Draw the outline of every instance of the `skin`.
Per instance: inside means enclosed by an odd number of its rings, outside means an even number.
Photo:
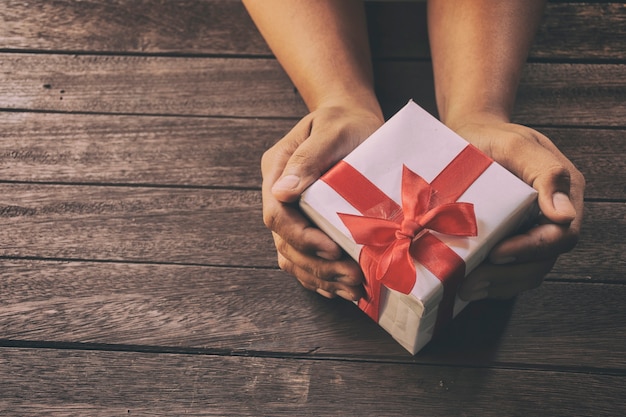
[[[521,72],[544,6],[544,1],[522,0],[429,0],[428,17],[438,111],[443,122],[538,191],[541,216],[537,227],[503,241],[492,250],[488,261],[471,273],[458,291],[462,299],[475,300],[487,297],[507,298],[539,285],[560,254],[571,250],[578,240],[583,209],[584,177],[546,136],[533,129],[512,123],[510,117]],[[264,153],[262,160],[264,223],[272,230],[280,267],[297,278],[303,286],[327,297],[339,296],[354,301],[363,295],[361,270],[357,263],[346,257],[335,243],[306,219],[296,207],[301,193],[324,172],[358,145],[385,121],[374,92],[372,70],[365,19],[362,2],[354,0],[244,0],[245,6],[277,58],[298,89],[310,111],[289,133]]]

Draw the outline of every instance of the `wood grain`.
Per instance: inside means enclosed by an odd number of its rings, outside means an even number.
[[[1,256],[35,257],[163,262],[255,266],[272,266],[276,264],[272,238],[261,220],[261,198],[259,191],[115,187],[28,185],[1,185],[0,211],[5,235],[0,244]]]
[[[586,181],[585,196],[590,199],[601,199],[626,200],[626,165],[626,131],[620,129],[548,128],[539,127],[538,130],[550,138],[567,158],[571,160],[584,175]]]
[[[0,180],[69,183],[160,185],[195,186],[239,188],[243,187],[261,189],[260,161],[262,153],[292,128],[296,121],[281,119],[245,119],[169,117],[151,117],[17,112],[0,112],[0,162],[3,168],[0,172]]]
[[[261,154],[292,128],[296,120],[269,119],[157,117],[11,112],[0,112],[0,165],[0,181],[17,181],[73,183],[198,186],[231,188],[236,187],[261,188],[260,162]],[[565,155],[575,163],[585,176],[587,181],[586,196],[593,199],[626,199],[626,180],[622,174],[626,169],[626,143],[624,130],[602,129],[540,128],[541,131],[553,140]]]
[[[224,0],[174,0],[162,1],[148,0],[80,1],[56,1],[36,0],[27,2],[11,0],[4,2],[0,23],[0,45],[5,49],[84,52],[201,54],[270,55],[269,49],[260,35],[240,2]]]
[[[626,41],[626,5],[619,3],[600,2],[596,4],[571,2],[551,2],[547,4],[542,21],[530,52],[530,60],[543,59],[576,60],[624,60],[626,56],[623,46]],[[367,3],[367,12],[370,29],[370,41],[374,57],[378,59],[428,59],[430,54],[427,37],[426,8],[425,2],[398,1],[394,2],[378,2]]]
[[[206,0],[160,1],[152,0],[130,1],[119,0],[106,2],[86,1],[82,2],[33,0],[28,2],[9,0],[4,3],[3,12],[0,16],[0,47],[6,50],[14,50],[154,54],[238,55],[267,56],[271,53],[241,4],[237,2],[221,0]],[[603,3],[595,4],[575,2],[553,3],[548,4],[530,58],[623,60],[626,56],[623,48],[626,30],[626,6],[616,3]],[[425,2],[410,2],[368,1],[366,5],[373,56],[378,59],[398,58],[423,59],[429,56],[426,28]],[[593,33],[588,37],[588,28],[593,28]]]
[[[0,233],[0,257],[37,257],[57,259],[116,260],[139,262],[164,262],[190,264],[271,267],[276,265],[274,245],[269,232],[262,223],[260,191],[164,188],[154,187],[111,187],[11,184],[0,184],[0,218],[4,222]],[[618,267],[625,262],[625,245],[622,238],[626,230],[624,203],[591,203],[587,203],[587,218],[582,231],[583,237],[575,252],[563,256],[555,271],[575,279],[608,281],[623,280],[623,275]]]
[[[626,114],[626,105],[623,98],[626,94],[626,72],[621,64],[592,64],[530,63],[525,66],[518,92],[513,118],[516,122],[524,124],[588,127],[595,126],[611,126],[620,127],[624,125],[624,119],[621,115]],[[430,63],[422,62],[399,61],[397,62],[380,62],[375,65],[379,98],[387,115],[395,113],[412,97],[421,105],[435,115],[434,90]]]
[[[4,377],[0,383],[0,407],[15,414],[42,412],[50,416],[159,415],[246,416],[352,416],[375,415],[396,416],[419,415],[424,411],[430,416],[470,415],[493,416],[522,416],[535,415],[540,402],[541,413],[553,416],[591,415],[612,416],[624,414],[624,403],[612,401],[623,393],[622,377],[589,373],[538,372],[531,370],[469,368],[341,361],[289,360],[262,358],[82,351],[0,349],[0,369]],[[346,398],[360,399],[347,405]]]
[[[435,341],[413,358],[351,303],[305,291],[297,281],[277,269],[274,244],[261,219],[259,157],[308,110],[263,41],[240,2],[223,0],[6,1],[0,9],[0,375],[0,415],[189,415],[522,416],[625,416],[626,326],[624,321],[626,205],[624,129],[626,2],[592,1],[550,1],[523,76],[514,117],[543,131],[584,173],[588,182],[581,240],[575,251],[562,255],[543,285],[512,300],[472,302]],[[366,1],[378,91],[386,115],[391,115],[411,98],[436,114],[423,1]]]
[[[345,300],[329,300],[303,289],[297,281],[278,270],[252,270],[193,266],[110,263],[1,260],[0,266],[6,279],[0,285],[0,333],[4,339],[37,341],[168,347],[191,351],[199,349],[259,355],[263,352],[337,358],[355,358],[429,364],[445,363],[466,366],[506,364],[513,366],[543,366],[597,370],[626,369],[626,324],[620,318],[626,289],[625,285],[550,282],[511,301],[487,301],[471,304],[456,320],[440,339],[413,358],[387,334],[353,305]]]
[[[21,54],[0,54],[0,107],[15,109],[63,111],[67,112],[208,115],[247,117],[263,116],[268,117],[291,117],[303,115],[306,111],[303,103],[289,80],[274,59],[179,58],[167,57],[53,55]]]
[[[139,114],[259,117],[300,117],[307,113],[304,104],[277,62],[272,59],[178,58],[164,57],[43,55],[33,54],[0,54],[0,108],[43,111]],[[615,64],[555,64],[535,63],[526,66],[514,116],[519,122],[548,125],[597,126],[623,126],[626,107],[623,98],[626,93],[626,76],[622,66]],[[394,113],[411,98],[433,113],[435,109],[431,64],[424,62],[382,62],[375,65],[380,100],[388,115]]]
[[[0,186],[1,203],[0,216],[3,220],[3,235],[0,252],[4,256],[36,256],[67,259],[91,259],[257,266],[274,266],[276,262],[271,236],[262,223],[260,191],[138,188],[130,187],[41,186],[4,185]]]
[[[624,234],[626,230],[626,202],[605,203],[597,202],[589,202],[585,204],[583,223],[580,239],[574,250],[561,256],[552,270],[561,277],[567,277],[573,279],[589,281],[614,281],[625,282],[624,272],[626,268],[626,245],[622,244]]]

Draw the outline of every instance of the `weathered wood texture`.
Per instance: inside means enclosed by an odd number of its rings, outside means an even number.
[[[275,260],[269,257],[273,243],[261,220],[261,192],[252,191],[187,189],[34,185],[30,186],[6,184],[1,186],[4,203],[2,208],[5,236],[2,256],[32,257],[37,256],[66,259],[89,259],[255,266],[274,266]]]
[[[0,81],[3,86],[0,90],[0,108],[14,109],[100,113],[163,114],[253,117],[296,117],[305,114],[304,104],[288,79],[274,59],[181,58],[133,56],[42,55],[38,54],[0,54]]]
[[[0,410],[16,415],[43,414],[53,416],[108,416],[112,415],[151,416],[193,415],[200,416],[398,416],[417,415],[440,416],[462,415],[501,416],[528,416],[539,415],[562,416],[582,415],[605,416],[621,415],[626,411],[623,402],[612,402],[622,394],[622,377],[584,373],[542,372],[531,370],[491,369],[487,374],[483,369],[379,363],[358,363],[341,361],[289,360],[269,358],[202,356],[121,352],[1,349],[0,354],[0,371],[5,376],[0,382]]]
[[[137,114],[257,117],[285,117],[296,118],[306,114],[306,108],[291,83],[274,59],[222,58],[174,58],[170,57],[15,54],[0,54],[0,108],[18,110]],[[537,63],[526,65],[514,116],[521,123],[589,126],[622,126],[626,108],[623,98],[626,93],[626,74],[621,64],[558,64]],[[375,68],[381,102],[387,113],[394,113],[411,98],[435,114],[434,96],[430,64],[425,62],[379,62]]]
[[[468,366],[503,364],[516,367],[543,366],[596,370],[624,369],[626,364],[622,349],[626,342],[626,323],[620,319],[626,289],[624,285],[550,282],[514,301],[487,301],[473,304],[459,316],[443,337],[417,356],[411,357],[374,323],[349,302],[342,300],[327,300],[306,291],[279,271],[272,270],[116,263],[4,260],[0,265],[7,279],[0,284],[0,333],[4,339],[15,340],[190,348],[256,354],[264,352],[322,357],[360,358],[417,363],[451,363]]]
[[[138,262],[160,262],[209,265],[273,267],[276,263],[271,237],[261,222],[261,198],[259,190],[221,190],[190,188],[130,187],[62,185],[0,184],[0,218],[4,220],[0,233],[0,257],[36,257],[58,259],[115,260]],[[624,265],[626,222],[624,216],[624,203],[588,202],[587,207],[587,220],[582,231],[585,238],[574,252],[565,255],[554,270],[575,279],[607,281],[626,281],[619,266]]]
[[[583,4],[571,2],[549,2],[530,54],[530,59],[607,60],[624,60],[626,56],[623,46],[626,42],[626,6],[621,3],[599,2],[595,4]],[[371,2],[367,8],[370,25],[371,43],[375,58],[383,59],[392,58],[413,59],[423,59],[429,56],[428,42],[418,40],[426,40],[426,4],[422,2]]]
[[[0,112],[0,181],[151,185],[244,188],[260,189],[261,181],[259,164],[262,153],[287,132],[295,124],[295,120],[269,119],[163,117],[153,117],[17,112]],[[610,146],[612,138],[608,137],[606,147]]]
[[[0,181],[112,184],[145,185],[170,185],[208,187],[236,187],[260,189],[259,161],[261,154],[295,124],[295,120],[165,117],[153,117],[15,112],[0,112]],[[625,131],[621,129],[548,128],[539,129],[556,143],[565,155],[569,157],[585,175],[587,181],[586,196],[593,199],[626,199],[626,150],[624,146]]]
[[[583,127],[594,126],[623,126],[626,112],[626,104],[623,99],[626,95],[626,72],[622,64],[528,63],[524,70],[512,118],[518,123],[540,125],[566,125]],[[401,108],[411,97],[435,115],[434,95],[431,66],[429,62],[393,61],[384,61],[375,65],[378,95],[387,114],[391,115]]]
[[[625,414],[626,326],[624,319],[626,252],[626,119],[626,4],[622,2],[550,1],[521,83],[514,119],[542,130],[587,176],[585,218],[580,243],[574,251],[562,256],[542,286],[511,300],[473,302],[438,339],[413,358],[353,305],[343,300],[328,300],[308,291],[277,268],[272,237],[262,224],[259,163],[262,152],[287,132],[307,109],[237,0],[7,1],[0,6],[0,355],[0,414],[5,415],[355,415],[616,416]],[[436,114],[423,1],[368,1],[367,7],[378,94],[388,116],[411,98]]]
[[[224,0],[172,0],[168,1],[144,0],[138,1],[118,0],[105,2],[93,1],[59,1],[33,0],[28,2],[10,0],[4,2],[0,24],[0,49],[11,50],[124,53],[222,55],[267,55],[271,54],[240,2]],[[570,2],[548,4],[544,18],[531,53],[531,58],[538,58],[622,60],[626,58],[623,45],[626,41],[626,8],[622,3],[599,2],[595,4]],[[373,53],[376,58],[425,58],[429,56],[426,34],[425,4],[421,2],[392,2],[372,1],[367,3]]]

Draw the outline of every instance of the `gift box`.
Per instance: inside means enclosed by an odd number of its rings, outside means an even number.
[[[494,245],[537,214],[536,191],[452,131],[416,104],[411,101],[353,151],[308,188],[301,197],[300,206],[304,213],[359,263],[364,273],[366,296],[358,302],[359,307],[381,326],[413,355],[467,305],[455,294],[464,277],[484,260]]]

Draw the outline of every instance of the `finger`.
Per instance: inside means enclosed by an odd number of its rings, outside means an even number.
[[[338,282],[327,281],[320,279],[306,270],[300,267],[283,256],[279,253],[278,257],[280,268],[296,278],[301,284],[306,289],[317,292],[327,298],[333,298],[339,296],[350,301],[357,301],[362,297],[364,292],[361,286],[352,287]]]
[[[263,190],[272,193],[272,188],[282,175],[285,167],[293,154],[298,148],[308,137],[310,133],[310,117],[305,117],[297,123],[293,129],[278,142],[264,153],[261,162],[261,167],[263,175]],[[296,200],[298,195],[293,196],[289,195],[286,199],[284,198],[279,201],[292,202]],[[289,178],[285,181],[289,182]]]
[[[469,274],[460,287],[458,293],[460,298],[467,301],[472,301],[487,298],[510,298],[515,296],[522,292],[538,287],[542,283],[544,278],[554,265],[556,258],[541,261],[521,264],[503,266],[484,263]]]
[[[490,262],[497,265],[516,263],[523,263],[546,260],[554,258],[561,254],[572,250],[578,241],[578,233],[567,225],[563,225],[552,223],[544,223],[530,229],[524,233],[516,235],[504,240],[494,247],[489,256]]]
[[[289,142],[283,139],[264,154],[262,160],[263,183],[262,187],[263,209],[263,220],[266,226],[275,233],[280,235],[299,250],[304,252],[315,253],[327,259],[338,259],[341,255],[341,248],[325,234],[311,224],[295,206],[278,201],[271,190],[275,180],[279,177],[292,149],[289,149]]]
[[[576,218],[576,209],[570,198],[570,172],[561,166],[555,166],[551,169],[542,171],[536,178],[532,184],[534,188],[538,191],[538,201],[540,210],[544,216],[555,223],[568,225]]]
[[[278,252],[288,260],[301,269],[321,280],[333,282],[339,282],[345,285],[353,287],[362,285],[363,280],[363,275],[360,267],[357,262],[347,256],[342,257],[340,260],[332,261],[309,255],[300,252],[290,245],[279,236],[275,235],[275,242]]]
[[[290,157],[286,164],[281,176],[272,186],[272,192],[279,201],[295,201],[307,187],[317,180],[320,176],[349,151],[342,146],[333,146],[328,144],[332,138],[320,137],[318,135],[309,137],[307,141],[303,142],[298,148]]]
[[[274,233],[280,236],[299,251],[317,255],[329,260],[338,259],[342,256],[342,250],[333,240],[320,230],[313,225],[301,212],[296,206],[282,203],[274,198],[273,194],[266,189],[263,192],[263,220],[266,226]]]
[[[576,209],[570,196],[571,188],[571,172],[576,170],[573,166],[558,149],[547,137],[536,131],[523,126],[509,125],[510,131],[492,146],[492,157],[538,191],[538,201],[540,209],[545,216],[554,223],[565,224],[571,223],[576,218]]]
[[[315,117],[305,118],[285,137],[285,141],[290,144],[291,149],[286,149],[290,153],[279,178],[272,186],[272,192],[278,200],[285,202],[296,201],[303,191],[339,160],[345,156],[374,131],[382,122],[378,119],[370,115],[366,116],[358,111],[353,114],[344,114],[345,110],[330,108],[316,113]],[[299,145],[293,150],[295,144]]]

